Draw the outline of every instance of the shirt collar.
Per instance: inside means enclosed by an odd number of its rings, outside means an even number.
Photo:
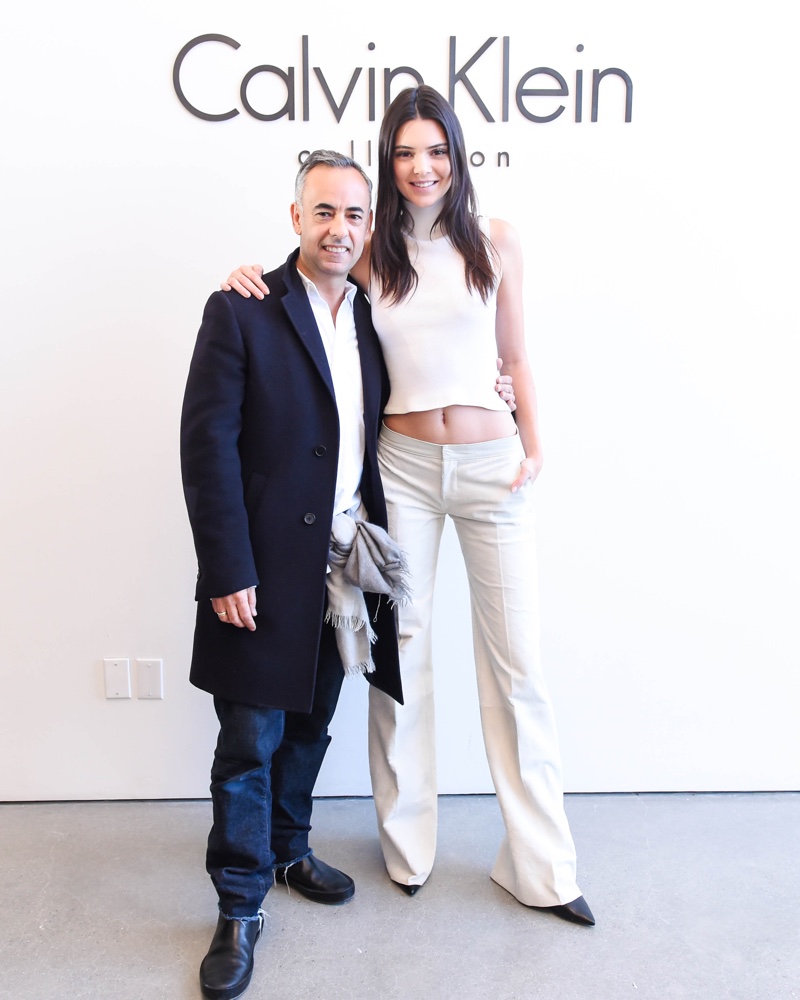
[[[322,298],[320,293],[313,281],[309,278],[297,267],[297,272],[303,284],[307,294],[314,293],[317,297]],[[352,308],[353,303],[353,299],[358,289],[356,285],[348,280],[345,283],[345,297]]]

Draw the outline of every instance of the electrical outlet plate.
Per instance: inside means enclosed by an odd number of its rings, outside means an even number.
[[[163,682],[163,659],[136,659],[137,675],[137,693],[139,699],[164,699]]]
[[[131,699],[130,662],[128,658],[107,658],[103,660],[104,666],[105,693],[106,699]]]

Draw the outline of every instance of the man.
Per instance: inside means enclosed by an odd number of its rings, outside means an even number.
[[[345,671],[368,670],[368,679],[397,700],[402,701],[392,603],[351,588],[337,572],[330,539],[345,512],[359,510],[371,525],[386,526],[386,514],[376,455],[377,432],[389,385],[364,294],[348,281],[348,272],[360,255],[371,224],[371,183],[354,160],[326,151],[315,151],[299,171],[291,214],[301,244],[282,266],[264,277],[272,293],[262,300],[216,292],[207,303],[189,374],[182,415],[181,448],[184,490],[198,558],[197,617],[190,681],[213,695],[220,731],[211,774],[213,824],[208,843],[207,868],[219,896],[219,923],[199,974],[204,997],[227,1000],[242,995],[252,976],[254,947],[263,927],[262,901],[274,877],[315,901],[339,904],[354,895],[353,880],[315,857],[308,846],[313,787],[330,739],[327,733]],[[338,604],[342,589],[366,604],[361,631],[331,627],[351,619]],[[361,638],[362,650],[343,666],[343,653]],[[378,639],[373,647],[366,638],[372,624]]]

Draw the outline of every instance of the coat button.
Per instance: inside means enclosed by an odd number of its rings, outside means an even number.
[[[317,445],[314,450],[315,456],[320,457],[324,456],[326,453],[326,447],[322,445]]]
[[[305,523],[309,525],[313,524],[316,520],[316,516],[312,513],[306,513],[303,519]]]

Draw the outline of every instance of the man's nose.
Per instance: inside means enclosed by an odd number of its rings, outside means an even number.
[[[343,213],[336,213],[331,217],[329,229],[332,236],[340,237],[345,235],[347,231],[346,219]]]

